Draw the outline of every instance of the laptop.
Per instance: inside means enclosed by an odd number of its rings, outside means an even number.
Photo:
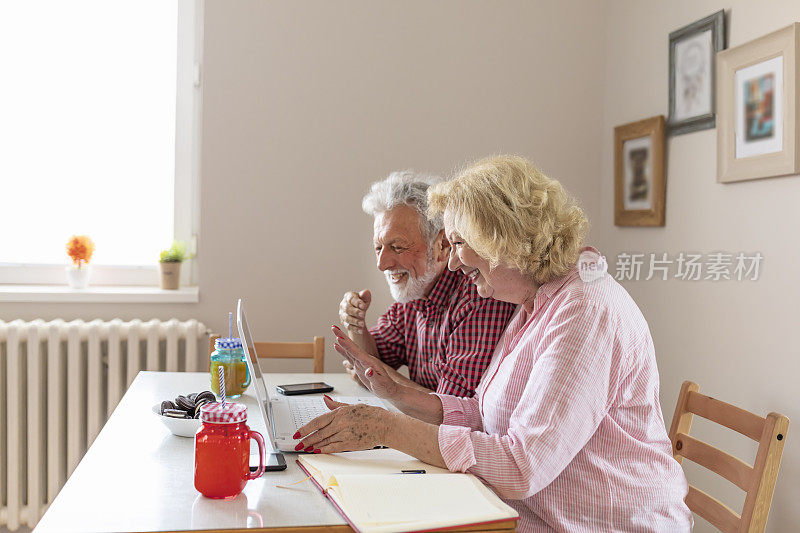
[[[284,396],[277,394],[271,397],[267,391],[245,313],[243,299],[237,301],[237,327],[251,378],[251,382],[268,431],[268,438],[274,450],[296,453],[295,447],[298,442],[293,437],[297,430],[315,418],[329,411],[321,396]],[[380,398],[369,396],[332,396],[335,400],[346,403],[362,403],[386,409],[386,405]]]

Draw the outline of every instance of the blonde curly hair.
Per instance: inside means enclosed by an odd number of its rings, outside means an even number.
[[[428,217],[440,216],[448,209],[453,216],[455,228],[468,245],[494,268],[501,263],[515,267],[524,274],[531,276],[536,283],[542,284],[567,273],[577,262],[588,227],[588,222],[582,210],[566,192],[559,182],[546,176],[529,161],[520,156],[500,155],[482,159],[462,171],[454,179],[431,186],[428,193]]]

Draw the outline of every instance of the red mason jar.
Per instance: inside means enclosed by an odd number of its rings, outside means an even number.
[[[195,435],[195,470],[194,483],[197,490],[206,497],[218,499],[235,497],[242,492],[248,480],[259,478],[264,472],[265,443],[262,435],[255,431],[251,431],[246,424],[247,416],[247,407],[242,404],[227,402],[223,408],[221,403],[216,402],[201,406],[201,416],[202,426]],[[251,474],[249,468],[250,441],[251,437],[257,441],[259,448],[259,470]]]

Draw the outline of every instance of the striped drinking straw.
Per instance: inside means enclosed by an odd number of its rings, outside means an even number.
[[[224,373],[224,369],[222,365],[218,365],[219,386],[219,390],[221,398],[221,404],[223,409],[225,408],[226,404],[225,382]]]

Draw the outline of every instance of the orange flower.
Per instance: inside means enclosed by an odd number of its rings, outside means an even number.
[[[89,263],[95,248],[93,241],[88,236],[84,235],[79,236],[73,235],[69,240],[66,246],[67,253],[70,257],[75,265],[79,268],[85,264]]]

